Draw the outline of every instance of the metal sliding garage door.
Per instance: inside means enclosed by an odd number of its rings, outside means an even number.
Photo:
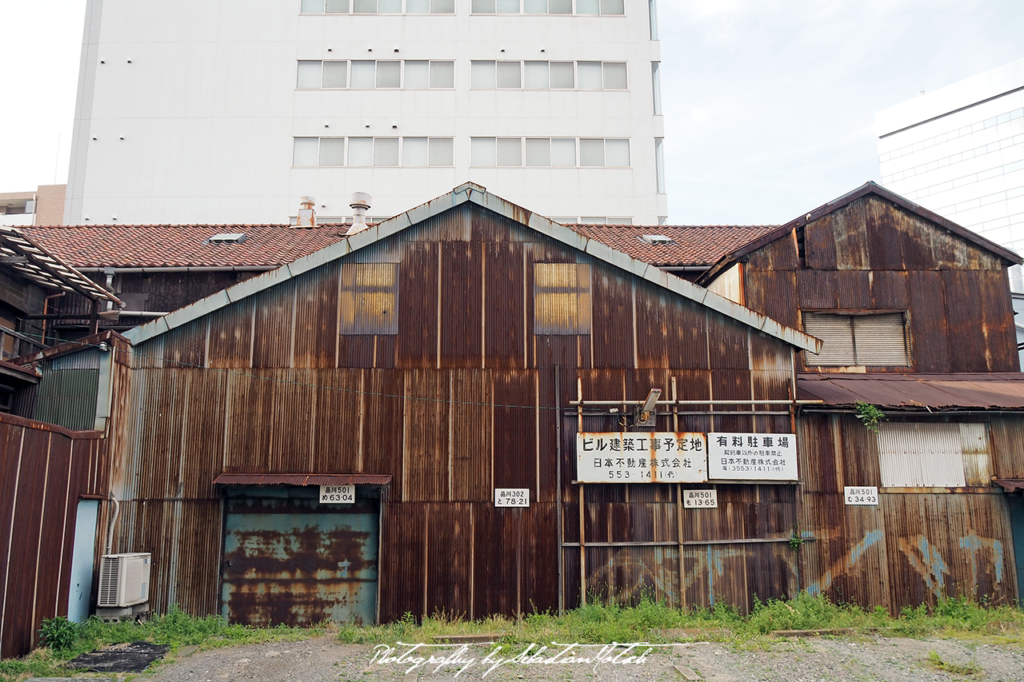
[[[222,612],[231,622],[259,626],[283,624],[305,626],[325,621],[371,624],[375,622],[378,572],[379,500],[374,489],[357,488],[356,503],[347,505],[321,504],[318,499],[319,489],[314,486],[268,486],[245,488],[229,488],[226,493],[224,545],[222,567]]]

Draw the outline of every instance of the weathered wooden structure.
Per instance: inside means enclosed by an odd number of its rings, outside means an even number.
[[[894,610],[950,596],[985,597],[999,603],[1012,603],[1021,595],[1016,572],[1024,547],[1013,548],[1015,531],[1024,542],[1024,513],[1019,496],[1008,495],[994,481],[1024,479],[1024,383],[1021,379],[1006,268],[1020,257],[870,182],[855,191],[813,211],[725,257],[698,281],[787,325],[823,336],[826,347],[821,356],[798,355],[800,398],[821,399],[825,405],[802,407],[800,417],[802,527],[816,540],[802,548],[811,590],[841,601],[885,605]],[[855,415],[858,400],[881,407],[889,417],[879,436],[867,431]],[[820,320],[851,323],[853,346],[865,345],[865,357],[828,351],[845,338]],[[844,486],[879,487],[879,506],[847,506],[844,501]],[[916,461],[905,453],[924,448],[931,454]],[[913,471],[914,464],[928,466],[933,472]]]

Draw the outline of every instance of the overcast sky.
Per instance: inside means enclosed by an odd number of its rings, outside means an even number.
[[[1024,3],[1020,0],[659,0],[659,24],[663,58],[662,81],[665,118],[670,222],[683,224],[782,223],[879,176],[874,128],[875,112],[916,96],[922,86],[927,92],[1024,56]],[[41,184],[66,182],[86,0],[0,0],[0,25],[6,27],[0,45],[0,73],[4,86],[0,109],[0,192],[30,190]]]

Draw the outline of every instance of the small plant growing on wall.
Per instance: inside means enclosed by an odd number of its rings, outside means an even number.
[[[866,402],[858,401],[856,404],[856,413],[857,417],[870,432],[878,434],[879,430],[879,426],[880,422],[886,419],[884,412],[874,405]]]

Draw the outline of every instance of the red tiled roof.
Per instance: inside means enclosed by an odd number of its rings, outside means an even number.
[[[742,246],[771,232],[776,226],[731,226],[725,225],[703,226],[643,226],[581,225],[567,225],[575,231],[587,237],[601,242],[636,259],[660,266],[710,266],[726,255]],[[672,239],[672,244],[648,244],[640,239],[645,235],[662,235]]]
[[[313,228],[296,228],[286,225],[92,225],[23,228],[31,238],[76,267],[184,267],[277,266],[292,262],[343,239],[348,225],[326,225]],[[245,233],[247,240],[241,243],[204,244],[211,236],[222,233]]]
[[[23,228],[31,238],[76,267],[244,267],[277,266],[289,263],[343,239],[348,225],[326,225],[313,228],[296,228],[286,225],[90,225]],[[575,231],[632,257],[660,266],[710,266],[727,254],[770,232],[775,226],[645,226],[567,225]],[[247,240],[241,243],[204,244],[213,235],[222,233],[245,233]],[[674,243],[655,245],[641,241],[642,235],[663,235],[672,239]]]

